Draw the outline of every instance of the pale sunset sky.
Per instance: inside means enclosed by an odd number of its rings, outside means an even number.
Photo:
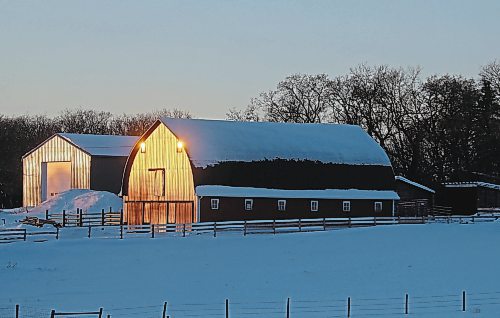
[[[118,113],[138,113],[163,108],[180,108],[202,118],[223,118],[230,107],[246,107],[250,98],[275,87],[278,81],[293,73],[326,73],[333,77],[347,73],[349,68],[361,63],[397,66],[422,66],[424,75],[448,73],[476,77],[481,66],[500,57],[500,1],[418,0],[393,0],[295,1],[291,0],[241,1],[128,1],[122,0],[42,1],[0,0],[0,115],[36,114],[54,115],[64,108],[90,108]]]

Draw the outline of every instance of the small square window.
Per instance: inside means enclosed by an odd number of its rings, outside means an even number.
[[[286,200],[278,200],[278,211],[285,211],[286,209]]]
[[[218,210],[219,208],[219,199],[211,199],[211,209],[214,210]]]
[[[245,199],[245,210],[247,211],[251,211],[253,208],[253,199]]]
[[[381,212],[382,210],[382,202],[375,202],[374,204],[374,208],[375,212]]]
[[[351,210],[351,202],[349,201],[343,201],[343,212],[350,212]]]
[[[310,208],[312,212],[317,212],[319,207],[319,204],[317,200],[313,200],[309,203],[311,204]]]

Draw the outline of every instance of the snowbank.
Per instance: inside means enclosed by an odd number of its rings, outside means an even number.
[[[45,201],[38,206],[32,209],[29,213],[41,213],[47,210],[52,213],[61,212],[64,210],[67,212],[76,212],[77,208],[81,209],[85,212],[99,212],[104,208],[107,212],[111,207],[113,211],[120,211],[123,206],[122,199],[110,192],[78,189],[72,189],[61,193]]]

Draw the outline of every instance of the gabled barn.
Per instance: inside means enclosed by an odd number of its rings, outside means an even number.
[[[500,211],[500,185],[483,182],[451,182],[449,183],[444,183],[438,192],[437,199],[436,199],[440,204],[451,207],[453,214],[469,215],[484,211]]]
[[[394,211],[394,201],[399,199],[394,190],[394,176],[391,164],[384,150],[359,126],[327,124],[304,124],[183,119],[161,118],[140,139],[132,151],[125,168],[122,191],[124,200],[125,220],[130,224],[157,223],[186,223],[204,221],[304,218],[370,215],[391,216]]]
[[[131,150],[138,139],[134,136],[122,136],[100,135],[60,133],[54,135],[23,156],[23,206],[35,206],[58,193],[70,189],[88,189],[115,192],[120,193],[124,165]]]

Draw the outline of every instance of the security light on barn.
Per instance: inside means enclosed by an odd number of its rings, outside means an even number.
[[[182,141],[178,141],[177,144],[177,152],[182,152],[182,151],[184,147],[184,143]]]
[[[145,142],[141,142],[140,147],[141,153],[145,153],[146,151],[146,146]]]

